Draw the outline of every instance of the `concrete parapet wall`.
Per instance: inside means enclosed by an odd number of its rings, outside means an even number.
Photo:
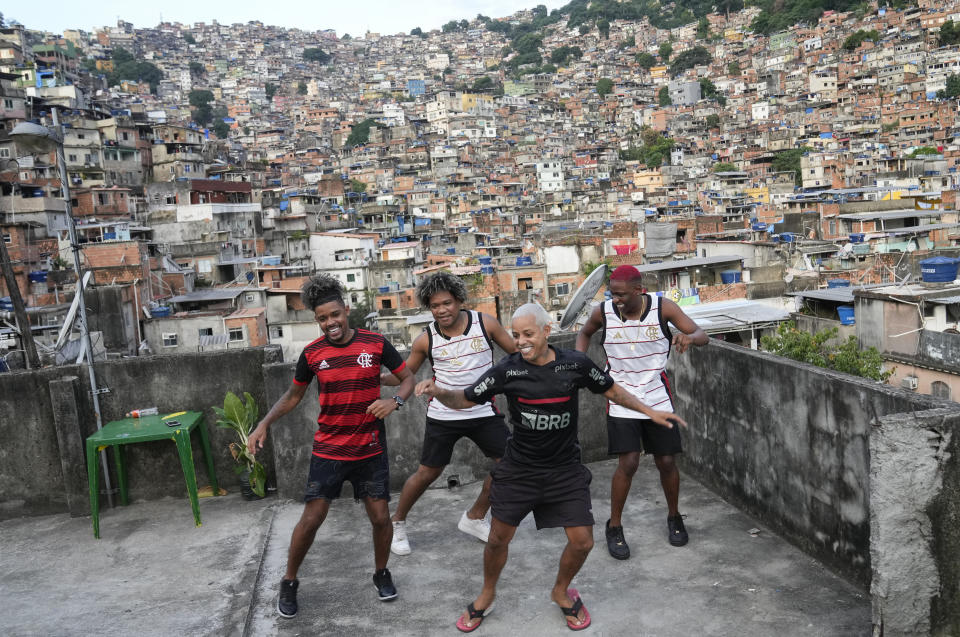
[[[960,450],[960,412],[956,407],[882,417],[875,422],[870,438],[871,464],[871,553],[873,572],[871,591],[874,626],[882,626],[882,635],[960,635],[960,567],[957,560],[960,553],[960,465],[957,461]]]
[[[683,467],[726,498],[744,508],[828,564],[866,585],[870,579],[869,424],[882,416],[942,406],[942,402],[884,385],[712,340],[709,346],[671,357],[669,369],[674,385],[677,411],[691,426],[686,433]]]

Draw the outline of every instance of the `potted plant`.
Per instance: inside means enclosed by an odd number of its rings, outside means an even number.
[[[259,411],[256,401],[250,393],[244,392],[245,403],[232,392],[227,392],[222,408],[216,406],[212,407],[219,418],[216,423],[218,427],[231,429],[237,433],[239,441],[229,443],[230,453],[238,464],[235,470],[237,474],[245,474],[244,496],[246,499],[261,498],[265,496],[266,473],[264,468],[247,449],[248,436],[258,420]]]

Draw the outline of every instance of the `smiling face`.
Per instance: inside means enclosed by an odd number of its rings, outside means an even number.
[[[349,308],[339,301],[333,300],[314,307],[316,320],[327,339],[333,343],[345,343],[352,337],[353,331],[348,324]]]
[[[449,291],[438,291],[430,297],[429,309],[440,327],[444,329],[450,328],[458,319],[460,314],[461,304]]]
[[[547,338],[550,332],[550,325],[542,327],[537,325],[535,316],[525,315],[512,319],[511,330],[515,345],[523,358],[527,361],[536,364],[545,359],[548,352]]]
[[[614,304],[619,309],[621,313],[634,313],[640,310],[642,298],[641,291],[642,287],[640,281],[611,280],[607,286]]]

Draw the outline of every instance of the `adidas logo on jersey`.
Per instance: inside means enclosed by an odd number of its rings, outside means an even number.
[[[326,362],[325,358],[318,366],[318,369],[326,369],[330,367],[330,365]]]

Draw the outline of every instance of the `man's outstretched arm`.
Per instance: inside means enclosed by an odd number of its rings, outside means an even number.
[[[618,384],[614,383],[604,394],[608,399],[628,409],[642,413],[652,420],[656,424],[672,429],[674,423],[687,427],[686,422],[674,413],[652,409]]]
[[[450,390],[438,387],[431,378],[420,382],[416,386],[415,392],[417,396],[427,395],[435,398],[448,407],[452,409],[466,409],[474,406],[477,404],[467,399],[463,390]]]

